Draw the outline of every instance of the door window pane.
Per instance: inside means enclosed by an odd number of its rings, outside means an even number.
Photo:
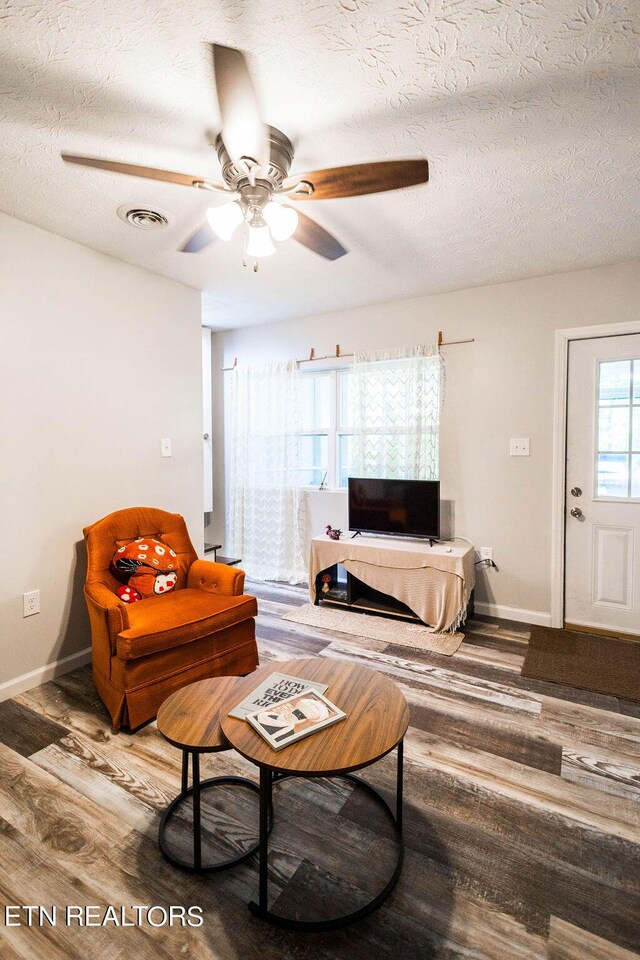
[[[598,447],[600,451],[615,451],[620,452],[628,450],[629,440],[629,419],[630,407],[615,407],[609,406],[600,408],[599,412]]]
[[[635,498],[640,498],[640,454],[632,454],[631,485],[631,496]]]
[[[640,454],[640,404],[633,399],[640,388],[640,358],[627,360],[599,362],[597,417],[597,474],[596,481],[597,497],[639,498],[637,472],[637,461],[634,455]]]
[[[629,403],[631,378],[631,365],[632,361],[628,360],[603,362],[599,363],[599,404],[606,404],[625,405]]]
[[[597,461],[597,495],[601,497],[619,497],[624,498],[628,497],[629,479],[629,458],[627,454],[599,453]]]

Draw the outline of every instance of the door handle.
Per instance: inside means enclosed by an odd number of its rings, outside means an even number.
[[[583,514],[582,510],[578,507],[577,506],[572,508],[570,512],[571,516],[577,519],[582,518]]]
[[[205,441],[209,440],[209,435],[208,433],[204,433],[203,438]]]

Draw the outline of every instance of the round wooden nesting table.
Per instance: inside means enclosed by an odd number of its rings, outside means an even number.
[[[200,754],[226,751],[231,748],[222,731],[220,720],[220,707],[226,696],[230,695],[238,682],[238,677],[218,677],[195,682],[177,691],[162,703],[157,716],[158,730],[167,741],[182,751],[182,781],[180,794],[168,805],[161,818],[158,839],[162,855],[173,865],[188,871],[200,873],[211,873],[228,869],[248,859],[259,848],[259,840],[235,857],[215,863],[202,864],[201,795],[203,791],[223,785],[239,787],[259,792],[258,784],[249,779],[233,776],[220,776],[200,782]],[[171,851],[166,838],[167,823],[176,811],[190,796],[193,801],[193,860],[185,860]],[[192,768],[192,786],[188,785],[190,756]]]
[[[248,905],[252,913],[271,923],[294,930],[317,931],[337,929],[359,920],[380,906],[392,891],[401,873],[403,858],[402,829],[403,777],[403,741],[409,722],[409,710],[404,696],[395,684],[380,672],[354,663],[321,658],[272,663],[241,679],[226,695],[220,711],[222,731],[230,745],[260,769],[259,897]],[[397,862],[390,878],[384,888],[366,904],[353,912],[326,920],[305,920],[285,917],[268,909],[268,840],[272,807],[272,788],[280,782],[297,777],[341,777],[355,783],[383,807],[394,828],[398,845]],[[228,716],[229,711],[271,674],[277,672],[327,684],[325,695],[348,715],[346,719],[275,752],[247,722]],[[354,772],[375,762],[397,749],[397,772],[395,813],[380,794]]]

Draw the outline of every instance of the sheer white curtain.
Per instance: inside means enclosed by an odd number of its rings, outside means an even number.
[[[382,478],[437,479],[439,463],[439,429],[440,411],[444,393],[444,363],[436,347],[415,346],[392,350],[355,354],[350,381],[350,405],[353,429],[351,474],[355,476]]]
[[[299,436],[301,432],[298,371],[295,361],[259,366],[237,366],[231,375],[231,425],[229,466],[230,500],[227,531],[229,548],[234,555],[242,558],[242,566],[251,577],[264,580],[281,580],[296,583],[306,580],[303,546],[306,526],[303,512],[306,506],[299,489]]]

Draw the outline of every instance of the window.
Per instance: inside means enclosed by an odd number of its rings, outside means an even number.
[[[439,421],[443,381],[442,357],[419,346],[359,356],[351,366],[338,369],[300,373],[302,405],[302,431],[299,437],[300,485],[318,487],[322,484],[333,489],[346,488],[349,475],[355,471],[358,476],[399,477],[407,479],[435,479],[438,475]]]
[[[299,438],[300,472],[300,486],[318,487],[324,482],[324,486],[331,488],[346,487],[350,469],[351,441],[349,419],[349,369],[301,374],[302,422],[302,433]]]
[[[640,358],[639,359],[599,362],[597,424],[596,488],[598,497],[619,499],[640,498]]]

